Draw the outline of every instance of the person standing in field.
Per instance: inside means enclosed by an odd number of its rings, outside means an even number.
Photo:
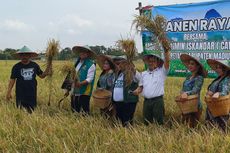
[[[112,92],[113,87],[114,85],[116,69],[116,66],[111,58],[105,55],[99,55],[97,58],[97,60],[98,64],[102,71],[99,77],[97,84],[96,90],[99,90],[104,89],[108,91]],[[111,116],[115,115],[114,107],[112,103],[111,102],[108,106],[100,110],[103,115],[107,115],[107,117],[113,117]]]
[[[164,84],[169,70],[170,52],[171,51],[165,51],[164,53],[165,61],[160,57],[161,53],[159,52],[151,53],[147,53],[144,57],[143,59],[146,64],[148,68],[146,71],[142,72],[141,79],[139,86],[134,92],[135,95],[142,93],[144,97],[143,114],[144,122],[147,126],[150,123],[156,122],[161,125],[163,124],[164,116],[164,110],[165,112],[163,96],[164,94]]]
[[[191,127],[195,127],[200,119],[202,112],[202,104],[200,98],[200,94],[204,80],[204,77],[206,77],[207,73],[202,64],[195,58],[187,54],[181,54],[180,58],[182,62],[191,73],[192,74],[188,74],[188,75],[183,83],[182,89],[180,97],[183,99],[187,99],[189,95],[198,95],[198,110],[199,111],[186,114],[182,114],[182,121],[186,123]]]
[[[138,100],[138,96],[133,94],[133,92],[138,86],[138,84],[140,80],[140,74],[135,68],[134,64],[130,63],[126,60],[123,58],[114,58],[114,61],[118,68],[118,73],[117,73],[112,94],[112,101],[114,102],[116,110],[116,118],[121,121],[123,127],[128,127],[126,126],[132,125],[133,121],[134,114],[136,109],[136,107]]]
[[[97,88],[100,88],[105,89],[111,91],[112,91],[112,90],[114,83],[115,78],[116,66],[113,62],[111,58],[105,55],[99,55],[98,58],[98,64],[102,71],[99,77],[97,84]]]
[[[96,54],[87,46],[76,46],[72,48],[73,52],[74,52],[79,56],[75,64],[76,76],[72,85],[71,96],[72,96],[71,101],[71,107],[74,112],[81,112],[82,108],[84,113],[89,114],[90,110],[90,99],[92,92],[95,78],[96,70],[96,66],[93,60],[96,56]],[[67,91],[66,96],[70,93]]]
[[[37,53],[32,51],[26,46],[25,46],[19,50],[16,54],[16,55],[21,61],[14,65],[12,69],[9,83],[7,92],[6,99],[9,100],[12,98],[11,93],[13,87],[16,81],[16,106],[20,108],[25,108],[30,114],[34,110],[37,105],[37,82],[36,78],[37,74],[40,78],[45,78],[51,71],[51,66],[47,64],[47,69],[43,72],[40,68],[38,64],[32,61],[31,62],[31,58],[37,57],[38,55]]]
[[[218,74],[218,77],[212,81],[210,85],[208,86],[208,90],[206,94],[207,95],[213,98],[215,98],[217,99],[224,96],[229,95],[230,91],[230,68],[227,62],[228,61],[221,61],[210,59],[208,59],[207,62],[212,69],[213,70]],[[221,130],[226,131],[227,123],[227,122],[229,118],[229,114],[227,115],[220,116],[214,117],[210,111],[208,107],[207,106],[206,113],[206,120],[212,124],[217,124]]]

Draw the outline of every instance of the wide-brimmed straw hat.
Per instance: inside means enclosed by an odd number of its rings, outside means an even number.
[[[127,57],[125,56],[113,56],[112,58],[113,62],[125,60],[127,60]]]
[[[19,52],[18,50],[15,54],[16,57],[20,57],[20,54],[28,54],[33,58],[38,56],[38,54],[30,49],[26,46],[23,46],[20,50],[19,48]]]
[[[212,70],[216,71],[217,67],[215,66],[220,65],[222,68],[223,66],[225,70],[228,71],[230,70],[229,62],[226,60],[220,60],[208,59],[207,62],[209,66],[210,66]]]
[[[74,46],[72,49],[72,51],[76,53],[78,56],[80,52],[88,52],[89,53],[89,57],[93,59],[96,58],[96,53],[92,50],[91,50],[89,46]]]
[[[156,51],[152,52],[148,52],[143,54],[143,60],[144,62],[148,62],[149,58],[149,57],[153,57],[159,60],[160,61],[160,65],[163,65],[164,61],[162,57],[161,56],[161,52],[159,51]]]
[[[198,65],[199,63],[201,70],[202,68],[202,73],[205,78],[207,76],[207,72],[204,67],[199,60],[199,59],[196,58],[187,54],[181,54],[180,57],[181,60],[184,65],[188,68],[190,60],[192,60],[196,62]]]
[[[99,55],[98,57],[97,55],[97,62],[100,68],[103,69],[103,65],[105,61],[111,61],[109,62],[113,65],[111,67],[110,65],[111,69],[115,70],[116,68],[116,66],[112,59],[113,58],[108,57],[110,56],[103,55]]]

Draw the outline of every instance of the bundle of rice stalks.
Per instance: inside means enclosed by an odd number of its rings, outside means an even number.
[[[117,46],[122,50],[123,50],[126,56],[128,61],[131,63],[133,60],[137,52],[137,47],[136,49],[135,41],[133,39],[129,39],[130,38],[126,39],[122,39],[117,41]]]
[[[51,97],[52,93],[53,86],[52,81],[52,77],[53,73],[52,68],[52,62],[54,57],[58,54],[60,46],[59,43],[59,41],[54,41],[56,40],[52,39],[48,41],[48,43],[46,51],[47,65],[47,69],[49,72],[47,80],[49,84],[49,95],[48,106],[50,106]]]
[[[72,62],[65,62],[61,68],[60,71],[65,77],[65,78],[61,86],[61,90],[62,89],[69,91],[71,90],[73,82],[75,81],[73,80],[77,80],[76,77],[76,73],[75,68]],[[61,105],[61,102],[67,97],[69,96],[66,94],[65,93],[64,97],[61,98],[58,102],[58,106],[60,109]]]
[[[62,67],[61,70],[61,72],[65,75],[70,74],[72,80],[73,79],[75,78],[75,74],[76,74],[74,65],[70,62],[65,63]]]
[[[125,75],[126,87],[130,85],[132,82],[134,78],[135,72],[135,67],[132,61],[133,61],[135,56],[137,52],[137,47],[136,49],[135,41],[133,39],[127,38],[129,39],[123,39],[119,40],[116,42],[118,47],[122,50],[123,50],[125,55],[126,55],[127,59],[127,60],[122,62],[120,65],[121,70],[124,74]]]
[[[163,48],[165,52],[169,51],[171,49],[169,40],[168,39],[165,32],[166,26],[166,19],[162,16],[158,15],[155,17],[151,19],[151,17],[142,15],[137,15],[133,21],[133,25],[135,25],[135,27],[138,32],[144,29],[145,29],[152,33],[159,41],[162,45]]]
[[[124,73],[125,77],[126,87],[130,85],[131,85],[132,82],[134,78],[136,70],[135,69],[135,65],[131,62],[126,61],[122,61],[120,65],[119,64],[120,70]]]
[[[47,66],[52,67],[52,61],[54,57],[58,54],[60,47],[59,41],[54,40],[56,39],[52,39],[48,41],[48,43],[46,51],[47,65]],[[53,73],[49,74],[52,75],[52,74]]]

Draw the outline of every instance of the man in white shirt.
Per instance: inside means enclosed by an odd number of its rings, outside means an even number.
[[[76,74],[76,78],[72,86],[72,94],[71,107],[73,111],[80,112],[82,108],[83,110],[83,112],[89,114],[90,102],[90,98],[92,94],[93,87],[95,78],[96,68],[94,61],[92,59],[96,57],[96,54],[87,46],[74,46],[72,50],[79,55],[79,57],[75,65]]]
[[[160,53],[156,54],[157,53],[149,53],[144,56],[144,62],[147,64],[148,68],[146,71],[142,72],[141,82],[140,80],[139,86],[134,92],[136,95],[142,92],[143,95],[145,99],[144,100],[143,113],[145,124],[153,123],[155,121],[159,124],[163,124],[164,110],[164,103],[163,99],[164,91],[164,85],[169,69],[170,52],[168,51],[169,52],[164,52],[165,61],[160,57]]]

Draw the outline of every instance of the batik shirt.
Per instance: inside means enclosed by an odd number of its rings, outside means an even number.
[[[110,90],[111,91],[113,87],[115,79],[115,73],[112,71],[108,71],[110,72],[101,75],[98,81],[97,88],[102,88],[108,90]]]
[[[229,94],[230,90],[230,77],[226,77],[222,80],[220,81],[222,82],[218,82],[221,80],[215,80],[215,81],[210,84],[212,85],[210,85],[208,90],[214,93],[219,92],[220,92],[220,96],[224,96]]]
[[[198,107],[200,108],[202,107],[200,99],[200,93],[204,80],[203,76],[200,75],[195,77],[191,79],[190,80],[191,76],[190,74],[188,77],[187,76],[183,84],[182,92],[186,92],[189,95],[193,95],[198,94],[199,96],[199,100]]]

